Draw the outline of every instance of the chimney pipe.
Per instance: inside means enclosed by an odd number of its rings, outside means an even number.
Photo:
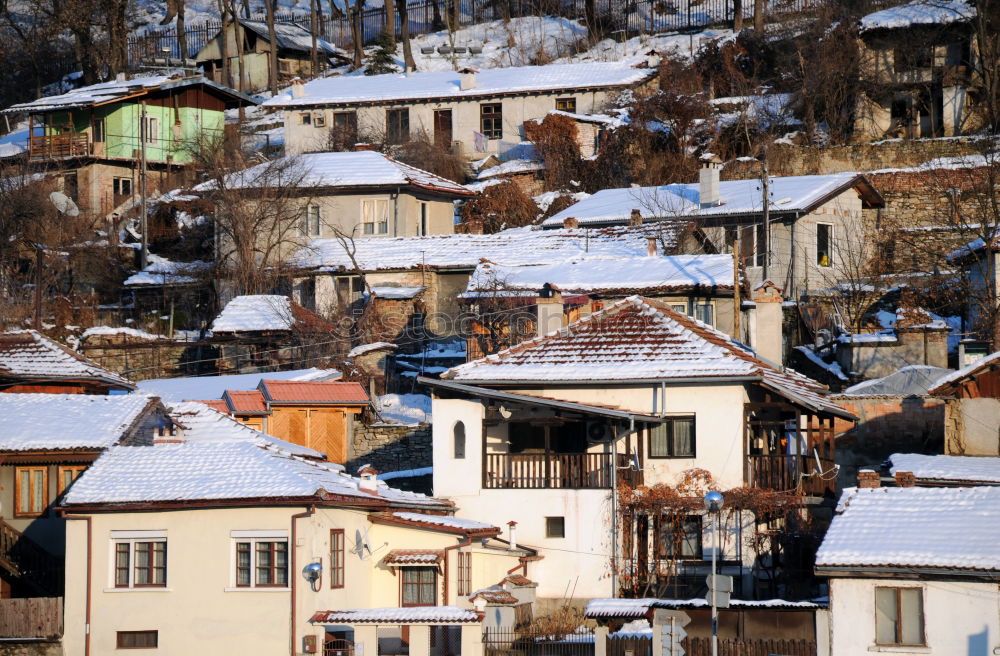
[[[369,465],[363,465],[358,471],[360,479],[359,484],[359,489],[370,492],[376,492],[378,487],[378,481],[377,479],[378,471]]]
[[[878,488],[880,487],[880,476],[878,472],[868,469],[863,469],[858,471],[858,486],[863,489]]]
[[[647,256],[651,257],[655,257],[657,254],[657,246],[655,237],[649,236],[651,237],[647,237]]]
[[[568,217],[563,220],[563,227],[572,229],[579,228],[579,222],[577,218],[573,217]]]
[[[641,213],[639,209],[633,208],[630,213],[629,224],[631,226],[641,226],[643,221]]]
[[[699,175],[699,199],[701,208],[708,208],[718,206],[720,202],[719,194],[721,161],[714,154],[703,158],[703,166],[700,170]]]
[[[517,522],[512,520],[508,522],[508,527],[509,549],[513,550],[517,549],[516,530]]]

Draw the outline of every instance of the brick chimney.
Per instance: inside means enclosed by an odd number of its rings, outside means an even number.
[[[540,337],[563,328],[564,307],[561,293],[548,282],[539,291],[536,301],[536,334]]]
[[[636,208],[632,208],[629,220],[629,226],[641,226],[643,221],[640,210]]]
[[[651,237],[647,237],[647,256],[651,257],[655,257],[658,253],[657,252],[657,245],[655,237],[649,236]]]
[[[714,207],[720,205],[719,190],[720,182],[721,160],[713,154],[702,158],[703,165],[699,173],[699,191],[700,207],[705,208]]]
[[[880,476],[878,472],[868,469],[863,469],[858,471],[858,488],[880,488]]]
[[[378,487],[378,481],[377,479],[378,471],[369,465],[363,465],[358,471],[360,480],[359,483],[359,489],[371,492],[376,492]]]
[[[304,80],[300,78],[296,77],[291,81],[291,85],[292,93],[293,98],[303,98],[306,94],[304,86],[305,86]]]
[[[897,471],[894,475],[896,483],[898,487],[916,487],[916,480],[915,476],[912,472],[904,471]]]
[[[579,222],[577,218],[573,217],[568,217],[563,220],[563,228],[567,228],[574,229],[579,228]]]
[[[464,232],[467,234],[478,234],[480,235],[484,233],[484,228],[482,222],[478,221],[471,221],[466,223]]]
[[[460,78],[460,90],[465,91],[475,89],[477,86],[477,70],[472,68],[467,67],[459,70]]]

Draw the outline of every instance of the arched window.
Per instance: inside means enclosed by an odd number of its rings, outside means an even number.
[[[465,427],[463,422],[459,421],[454,425],[453,432],[453,455],[454,459],[464,459],[466,452],[466,442]]]

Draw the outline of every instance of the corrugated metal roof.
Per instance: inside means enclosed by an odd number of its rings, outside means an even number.
[[[298,402],[307,403],[364,405],[369,402],[369,396],[359,383],[351,382],[305,382],[262,380],[258,388],[268,403],[293,403]]]

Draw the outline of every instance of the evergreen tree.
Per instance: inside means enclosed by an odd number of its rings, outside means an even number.
[[[379,36],[376,42],[376,48],[367,59],[365,71],[365,75],[376,75],[396,72],[397,68],[395,62],[395,45],[391,35],[384,31]]]

